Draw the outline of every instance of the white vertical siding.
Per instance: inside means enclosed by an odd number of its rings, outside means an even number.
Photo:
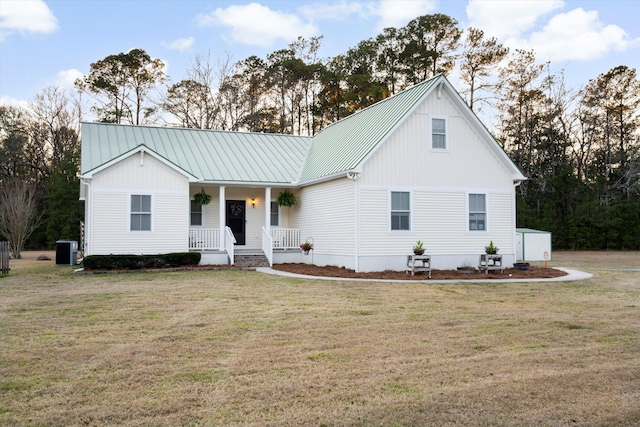
[[[90,218],[90,254],[149,254],[188,251],[188,233],[189,211],[188,194],[189,190],[188,181],[186,177],[149,155],[145,155],[141,167],[138,153],[94,175],[91,186],[91,200],[92,214]],[[130,232],[130,198],[131,194],[140,194],[151,195],[152,207],[152,232]]]
[[[480,137],[448,100],[445,94],[439,99],[433,93],[390,137],[366,163],[361,181],[362,185],[386,185],[427,186],[433,188],[467,188],[471,185],[481,188],[508,188],[511,184],[510,174],[493,155]],[[444,152],[431,150],[430,120],[432,116],[447,117],[447,140],[448,150]]]

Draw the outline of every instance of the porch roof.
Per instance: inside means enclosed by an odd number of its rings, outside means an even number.
[[[275,134],[218,131],[163,127],[120,125],[101,123],[82,123],[82,140],[81,169],[83,175],[140,146],[144,145],[172,163],[203,181],[222,182],[290,183],[296,181],[312,141],[310,137]]]

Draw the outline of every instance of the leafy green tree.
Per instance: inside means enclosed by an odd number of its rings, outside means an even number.
[[[474,104],[478,102],[486,101],[485,97],[477,99],[476,95],[478,91],[485,91],[494,89],[496,85],[491,83],[487,80],[492,74],[492,72],[503,59],[507,56],[509,49],[498,43],[495,37],[485,39],[483,30],[470,27],[467,31],[467,35],[464,43],[460,66],[461,74],[461,80],[468,85],[468,89],[462,92],[468,94],[468,103],[471,109],[474,110]]]
[[[53,247],[56,241],[62,239],[80,241],[80,222],[84,216],[83,203],[79,200],[78,193],[81,184],[78,175],[80,160],[80,147],[77,136],[69,138],[75,140],[74,146],[66,150],[60,160],[53,168],[47,184],[47,190],[45,198],[46,206],[44,221],[47,246]],[[76,134],[71,129],[71,133]]]
[[[380,76],[379,79],[386,84],[391,96],[406,87],[402,72],[402,53],[404,49],[404,42],[400,31],[395,28],[391,27],[383,29],[383,32],[376,37],[377,51],[377,72]]]
[[[93,94],[98,104],[92,108],[102,121],[114,123],[129,123],[138,125],[149,122],[156,111],[156,106],[149,102],[148,98],[151,91],[167,79],[164,70],[164,63],[158,59],[152,59],[148,53],[141,49],[133,49],[128,52],[108,56],[103,59],[91,64],[89,73],[84,79],[75,81],[78,89]]]
[[[23,177],[30,173],[30,166],[26,159],[24,151],[28,141],[28,119],[22,110],[14,107],[0,106],[0,182],[10,177]]]
[[[417,84],[440,73],[447,74],[453,70],[462,32],[457,26],[459,22],[445,14],[434,14],[421,16],[412,20],[401,30],[404,41],[404,49],[401,56],[405,75],[409,83]]]

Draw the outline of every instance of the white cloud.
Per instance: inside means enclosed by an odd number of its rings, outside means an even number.
[[[257,3],[252,3],[245,5],[233,5],[224,9],[218,8],[210,14],[198,16],[198,23],[202,26],[216,26],[223,27],[229,30],[229,35],[231,40],[238,43],[268,47],[272,45],[278,40],[293,41],[299,36],[310,37],[318,34],[318,28],[310,22],[304,22],[296,15],[273,10]]]
[[[623,51],[634,45],[640,45],[640,39],[631,40],[625,30],[616,25],[605,25],[599,18],[598,11],[586,11],[580,7],[569,12],[558,14],[551,18],[541,31],[532,33],[527,40],[518,40],[517,43],[527,49],[533,49],[539,59],[555,61],[572,60],[591,60],[600,58],[612,50]]]
[[[18,107],[26,109],[29,108],[29,101],[23,100],[18,100],[9,96],[1,96],[0,99],[0,105],[5,106],[9,106]]]
[[[177,50],[183,52],[189,49],[193,45],[194,41],[194,37],[189,37],[187,38],[182,38],[175,40],[171,43],[167,43],[163,42],[162,45],[167,48],[173,50]]]
[[[534,28],[535,24],[541,17],[564,6],[564,2],[560,0],[522,0],[518,1],[478,0],[471,0],[467,6],[466,11],[470,27],[482,29],[487,36],[493,36],[501,40],[518,36]]]
[[[388,27],[400,27],[405,26],[408,22],[417,17],[434,12],[436,10],[437,2],[433,0],[381,0],[377,5],[372,8],[372,13],[380,17],[380,19],[377,25],[377,29],[381,30]]]
[[[44,33],[46,34],[54,32],[58,29],[58,22],[56,18],[44,1],[40,0],[3,0],[0,9],[0,41],[4,40],[6,36],[16,31],[23,33]]]
[[[54,86],[56,86],[65,89],[70,89],[74,87],[74,83],[76,79],[81,79],[85,76],[81,72],[75,69],[65,70],[59,71],[54,81]]]
[[[366,6],[359,2],[353,2],[341,1],[336,3],[326,3],[324,2],[308,4],[302,6],[298,9],[301,14],[310,21],[317,20],[344,20],[351,19],[354,15],[362,17],[368,14]]]

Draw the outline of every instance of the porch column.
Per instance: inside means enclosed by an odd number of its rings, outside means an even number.
[[[226,216],[225,218],[226,211],[225,186],[219,186],[219,221],[220,237],[219,241],[220,246],[219,248],[220,252],[225,250],[225,244],[226,232],[225,234]]]
[[[270,235],[270,218],[271,188],[266,186],[265,191],[265,228],[268,234]]]

